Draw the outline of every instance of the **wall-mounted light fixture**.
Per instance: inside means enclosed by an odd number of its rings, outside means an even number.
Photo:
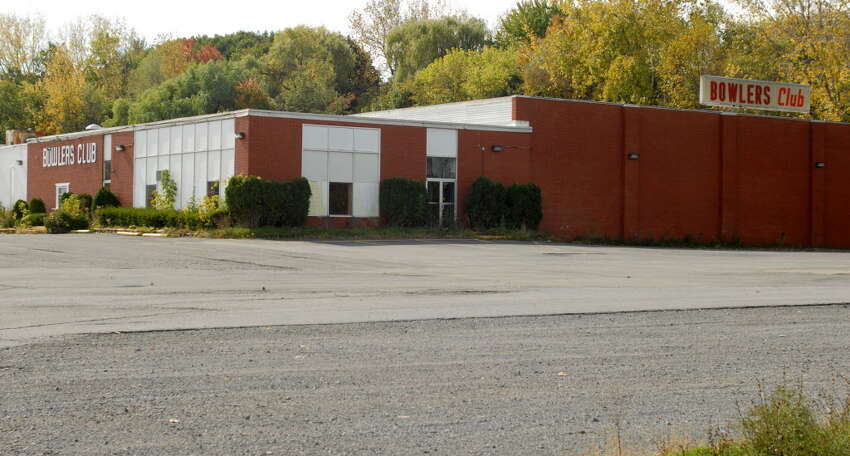
[[[826,163],[824,162],[816,162],[815,165],[816,168],[824,168],[826,167]]]
[[[240,139],[240,140],[245,138],[245,133],[243,132],[236,132],[234,135],[236,139]]]
[[[500,145],[493,145],[492,144],[491,149],[493,152],[501,152],[504,150],[504,146]]]
[[[120,144],[115,147],[115,149],[116,151],[121,152],[125,150],[126,149],[124,145],[122,144]]]
[[[637,160],[640,158],[640,154],[636,153],[630,153],[626,156],[630,160]]]
[[[16,160],[16,164],[19,166],[23,166],[23,160]]]

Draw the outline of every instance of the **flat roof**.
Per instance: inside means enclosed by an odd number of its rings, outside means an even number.
[[[358,117],[351,115],[337,115],[302,113],[266,110],[248,109],[172,119],[146,123],[59,134],[39,137],[29,139],[27,143],[37,143],[70,140],[91,136],[107,135],[116,133],[129,132],[218,120],[253,116],[262,117],[296,119],[310,121],[334,122],[369,125],[406,126],[463,130],[492,131],[524,133],[531,133],[533,129],[526,125],[513,126],[463,123],[425,120],[427,121],[374,117]]]

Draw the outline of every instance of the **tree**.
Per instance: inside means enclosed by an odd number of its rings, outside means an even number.
[[[378,62],[379,67],[386,70],[392,75],[395,71],[395,67],[389,61],[387,51],[388,46],[387,39],[391,31],[398,26],[408,21],[412,21],[436,18],[451,14],[444,0],[412,0],[408,2],[401,0],[368,0],[363,10],[354,10],[349,17],[349,23],[355,41],[372,56],[373,61]]]
[[[772,76],[764,79],[778,79],[812,85],[812,117],[820,119],[850,121],[850,61],[847,57],[850,53],[850,2],[843,0],[742,0],[741,4],[750,12],[749,16],[734,23],[732,28],[736,33],[732,36],[727,74],[748,77]]]
[[[86,103],[84,97],[86,86],[85,77],[81,70],[72,60],[64,46],[59,46],[54,49],[45,71],[44,77],[31,87],[36,91],[41,98],[42,107],[33,113],[36,130],[43,134],[56,134],[65,132],[82,130],[85,125],[85,113]]]
[[[328,31],[325,27],[314,28],[300,26],[284,30],[277,35],[268,53],[263,60],[262,70],[274,105],[282,109],[292,110],[298,108],[314,112],[348,112],[356,99],[377,85],[377,73],[363,51],[356,47],[352,47],[353,43],[338,33]]]
[[[501,18],[496,34],[496,43],[503,48],[519,44],[526,44],[533,40],[544,37],[553,17],[565,13],[556,0],[523,0]]]
[[[43,69],[40,64],[43,60],[39,57],[47,47],[45,28],[45,19],[40,15],[24,17],[13,14],[0,14],[0,79],[9,79],[18,82],[25,78],[31,79],[41,73]]]
[[[5,142],[5,131],[8,130],[29,127],[27,112],[25,108],[24,100],[21,86],[10,80],[0,80],[0,113],[0,141]]]
[[[412,97],[418,105],[435,104],[504,96],[520,93],[522,81],[520,68],[514,51],[488,47],[480,51],[472,51],[457,49],[437,60],[416,74],[412,88]]]
[[[453,49],[479,50],[489,42],[489,33],[483,20],[476,18],[454,17],[444,17],[446,18],[409,21],[393,29],[387,38],[387,58],[391,67],[395,69],[394,79],[401,81],[411,78],[418,71],[426,67],[435,60],[445,55]]]
[[[233,62],[216,61],[205,64],[193,64],[183,74],[156,87],[147,90],[128,108],[128,122],[133,123],[143,123],[173,118],[214,113],[236,109],[237,83],[243,79],[243,70]]]
[[[274,38],[274,34],[270,32],[257,32],[239,31],[234,33],[223,35],[215,35],[211,37],[205,35],[193,38],[197,44],[203,46],[208,44],[217,49],[226,60],[238,60],[246,56],[252,56],[258,58],[268,53]]]

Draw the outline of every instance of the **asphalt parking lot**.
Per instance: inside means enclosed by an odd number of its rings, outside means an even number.
[[[297,242],[129,238],[104,235],[0,236],[0,449],[0,454],[187,454],[594,454],[618,431],[629,448],[648,449],[664,438],[702,440],[710,427],[730,428],[740,405],[754,400],[757,382],[778,383],[797,375],[811,391],[835,393],[839,377],[850,369],[850,309],[850,252],[651,249],[473,241]]]
[[[343,323],[446,318],[488,317],[655,310],[812,304],[850,302],[850,252],[772,251],[629,248],[477,241],[353,241],[327,242],[129,238],[109,235],[0,236],[0,316],[0,346],[17,345],[45,337],[71,334],[270,325]]]

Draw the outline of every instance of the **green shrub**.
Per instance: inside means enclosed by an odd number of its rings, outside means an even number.
[[[88,219],[84,216],[76,216],[63,210],[59,210],[49,214],[44,220],[44,224],[49,233],[57,234],[66,233],[72,230],[80,230],[87,229],[89,225]]]
[[[31,213],[24,217],[20,222],[21,225],[29,227],[36,226],[44,226],[44,220],[48,215],[45,213]]]
[[[506,212],[506,191],[503,185],[499,183],[495,183],[484,176],[482,176],[475,180],[471,187],[470,191],[465,200],[466,212],[470,226],[474,229],[486,229],[495,228],[501,226]]]
[[[30,213],[35,214],[43,214],[47,212],[46,207],[42,199],[38,198],[32,198],[29,204]]]
[[[107,207],[97,211],[96,220],[99,225],[105,227],[127,227],[131,226],[157,228],[180,228],[194,230],[201,228],[205,225],[197,212],[183,211],[172,209],[159,210],[152,208],[135,208]]]
[[[170,175],[170,171],[166,170],[160,171],[159,190],[154,191],[152,197],[152,205],[154,208],[162,210],[167,209],[173,209],[174,204],[177,192],[177,185]]]
[[[237,224],[251,227],[264,226],[300,226],[305,223],[309,209],[309,205],[311,194],[309,183],[306,179],[300,178],[290,182],[279,182],[264,180],[258,177],[241,175],[230,178],[226,191],[226,198],[230,215]]]
[[[401,227],[418,227],[425,226],[428,220],[427,193],[425,183],[403,178],[390,178],[382,181],[380,187],[380,213],[384,218],[387,225]]]
[[[119,207],[120,203],[116,195],[109,189],[105,187],[99,189],[94,198],[92,208],[94,210],[106,207]]]
[[[0,228],[14,228],[15,224],[15,220],[13,211],[9,210],[5,210],[0,204]]]
[[[540,188],[534,184],[513,184],[506,190],[506,206],[505,223],[507,228],[512,229],[527,229],[536,230],[542,218],[542,198]]]
[[[91,199],[90,195],[82,194],[77,194],[65,193],[61,199],[60,210],[68,213],[75,217],[80,216],[88,216],[91,205]]]
[[[832,407],[825,417],[819,418],[814,401],[804,395],[801,387],[794,389],[780,386],[764,400],[753,407],[741,421],[746,443],[754,456],[845,456],[850,454],[850,398],[841,407]]]
[[[15,221],[19,221],[23,219],[27,215],[29,214],[29,206],[27,202],[23,200],[17,200],[14,204],[12,208],[13,217]]]

